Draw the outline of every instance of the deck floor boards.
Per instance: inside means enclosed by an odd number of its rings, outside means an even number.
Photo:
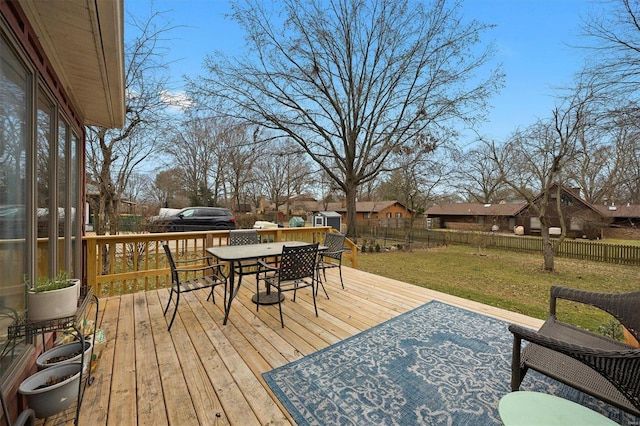
[[[319,316],[315,317],[310,287],[300,290],[294,303],[289,292],[283,305],[285,327],[281,328],[277,305],[261,306],[258,313],[251,297],[255,291],[255,281],[249,276],[244,276],[242,288],[233,303],[227,326],[223,326],[223,288],[216,288],[216,303],[207,300],[207,291],[199,291],[183,295],[171,333],[166,330],[172,307],[166,319],[162,313],[169,296],[166,288],[100,300],[100,328],[105,329],[107,340],[94,373],[94,383],[86,388],[80,415],[80,425],[225,425],[289,425],[293,421],[263,380],[262,373],[340,341],[434,299],[531,327],[539,327],[543,321],[346,267],[342,267],[346,289],[341,289],[337,269],[328,270],[326,286],[329,300],[320,288],[317,298]],[[47,420],[46,424],[71,424],[73,419],[59,417]]]

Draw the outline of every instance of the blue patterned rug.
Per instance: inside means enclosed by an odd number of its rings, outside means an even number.
[[[433,301],[343,341],[266,373],[262,375],[276,395],[299,425],[501,425],[497,407],[500,398],[510,391],[510,369],[512,338],[506,322],[442,303]],[[583,404],[604,414],[620,424],[639,425],[639,419],[535,372],[530,371],[526,376],[521,389],[551,393]]]

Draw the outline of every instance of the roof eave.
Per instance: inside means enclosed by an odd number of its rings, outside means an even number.
[[[66,93],[82,118],[85,125],[95,125],[111,128],[123,127],[125,118],[124,39],[124,9],[123,0],[60,0],[55,2],[32,0],[19,0],[20,5],[37,35],[40,43]]]

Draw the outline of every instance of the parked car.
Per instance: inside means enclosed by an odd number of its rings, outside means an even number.
[[[159,216],[154,217],[148,224],[148,228],[150,232],[181,232],[192,231],[215,230],[226,230],[235,229],[236,225],[234,216],[232,212],[226,208],[212,207],[187,207],[174,214]]]
[[[0,239],[24,239],[26,236],[26,215],[25,206],[20,204],[10,205],[0,205]],[[49,237],[49,210],[46,208],[36,208],[37,220],[37,234],[38,238],[42,238]],[[58,208],[58,235],[64,235],[65,217],[65,212],[64,208]],[[75,209],[71,212],[75,215]]]

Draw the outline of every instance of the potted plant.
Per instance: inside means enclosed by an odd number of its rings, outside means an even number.
[[[84,342],[79,341],[75,341],[57,346],[50,349],[41,354],[36,360],[37,367],[41,369],[49,368],[56,365],[73,362],[81,362],[83,357],[84,365],[83,372],[85,372],[88,365],[89,366],[93,344],[88,340],[84,340]],[[84,356],[81,349],[84,344]]]
[[[41,321],[72,316],[76,313],[78,301],[80,293],[80,280],[76,279],[70,279],[65,271],[59,271],[55,277],[39,277],[32,283],[26,280],[27,290],[27,319],[31,321]]]
[[[19,392],[27,397],[27,406],[34,410],[36,418],[45,418],[56,414],[69,408],[78,397],[79,389],[79,382],[82,368],[81,363],[69,363],[53,366],[40,371],[25,379],[19,386]]]

